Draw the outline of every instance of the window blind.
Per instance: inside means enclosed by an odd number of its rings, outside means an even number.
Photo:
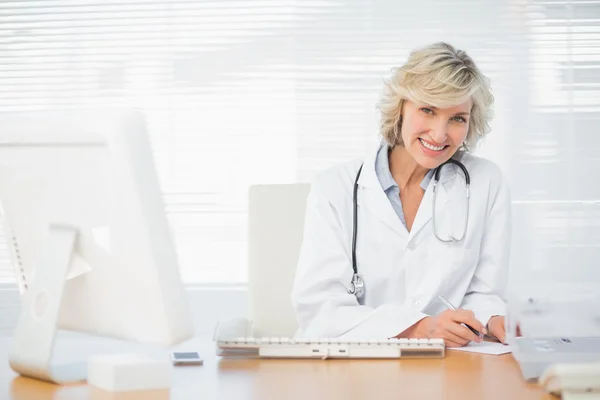
[[[575,256],[583,265],[597,255],[599,208],[593,203],[600,191],[593,172],[600,140],[595,131],[598,115],[600,1],[408,1],[380,0],[320,1],[141,1],[28,0],[0,2],[0,111],[27,110],[113,105],[131,106],[145,111],[168,215],[186,283],[243,283],[246,279],[246,195],[250,184],[306,181],[331,164],[360,156],[378,140],[377,100],[390,69],[401,64],[412,48],[442,39],[468,51],[492,82],[497,101],[492,132],[477,152],[499,163],[509,179],[515,204],[517,243],[514,262],[533,272],[541,263],[561,269],[558,259]],[[0,282],[13,282],[12,271],[4,248],[0,248]],[[539,252],[561,247],[585,246],[585,252],[540,257]]]
[[[529,93],[523,93],[528,99],[523,118],[527,123],[522,135],[513,135],[515,154],[512,162],[514,170],[520,174],[513,179],[513,190],[517,195],[514,208],[517,222],[513,269],[521,271],[517,274],[525,285],[572,284],[576,286],[585,283],[599,288],[600,276],[596,261],[600,258],[600,185],[595,175],[600,156],[600,137],[596,134],[600,117],[600,94],[598,80],[600,73],[600,1],[533,1],[528,6],[527,39],[529,46],[527,61],[529,78]]]

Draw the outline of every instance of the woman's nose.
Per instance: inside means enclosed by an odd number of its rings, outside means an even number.
[[[432,127],[434,128],[430,131],[430,135],[432,139],[436,142],[440,144],[444,143],[447,137],[447,128],[445,124],[439,124],[438,126]]]

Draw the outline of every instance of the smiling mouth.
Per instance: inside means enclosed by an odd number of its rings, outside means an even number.
[[[420,138],[419,137],[419,142],[420,142],[422,146],[429,150],[439,152],[443,151],[444,149],[448,147],[448,145],[438,146],[436,146],[432,145]]]

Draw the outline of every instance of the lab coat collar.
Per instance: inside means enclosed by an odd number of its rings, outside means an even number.
[[[357,197],[358,207],[366,207],[368,211],[374,215],[382,222],[398,234],[404,237],[408,238],[408,231],[401,221],[389,200],[380,183],[376,173],[375,164],[380,145],[371,150],[365,158],[362,169],[358,182],[359,186],[359,192]]]
[[[377,189],[377,188],[381,189],[381,186],[376,174],[375,164],[377,155],[381,145],[377,145],[368,153],[364,160],[362,168],[361,175],[358,181],[359,186]]]
[[[433,185],[435,180],[431,179],[420,205],[411,229],[410,234],[402,223],[381,186],[376,174],[375,165],[376,158],[380,145],[377,145],[365,158],[360,176],[358,182],[360,190],[357,199],[359,208],[363,205],[382,222],[393,230],[398,234],[409,239],[416,235],[421,228],[432,218]],[[456,165],[445,166],[442,170],[437,188],[436,214],[440,215],[449,199],[446,186],[451,182],[448,182],[457,176]]]

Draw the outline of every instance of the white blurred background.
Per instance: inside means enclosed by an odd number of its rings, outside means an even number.
[[[378,140],[378,116],[375,106],[390,69],[403,63],[410,49],[435,41],[446,41],[468,52],[492,81],[496,99],[494,129],[476,153],[499,163],[509,180],[514,204],[514,241],[510,289],[524,294],[536,287],[571,294],[583,294],[600,289],[600,181],[596,171],[600,158],[600,1],[474,0],[369,0],[251,0],[229,1],[1,0],[0,5],[0,112],[112,105],[131,106],[145,111],[170,222],[173,228],[183,275],[194,300],[194,314],[200,326],[220,315],[245,314],[247,190],[250,184],[310,181],[315,173],[337,162],[360,156]],[[4,246],[0,246],[0,334],[10,332],[16,320],[18,301],[12,267]],[[202,307],[210,300],[211,310]]]

